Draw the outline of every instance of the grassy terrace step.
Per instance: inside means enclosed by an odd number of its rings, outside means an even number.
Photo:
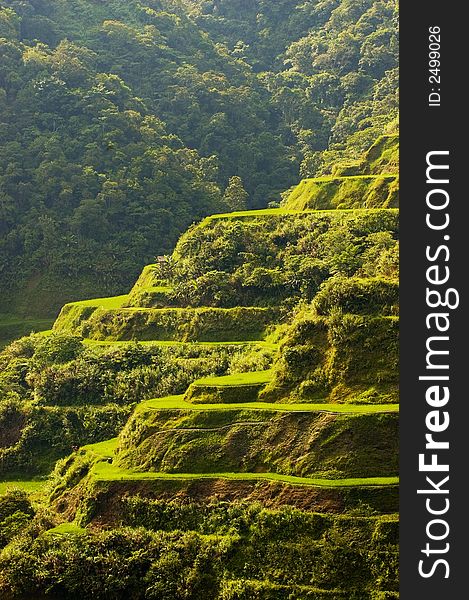
[[[166,473],[142,472],[120,469],[106,462],[98,462],[93,466],[91,473],[94,478],[99,481],[134,481],[157,480],[186,480],[209,479],[215,480],[220,479],[246,481],[276,481],[293,485],[320,487],[355,487],[394,486],[399,484],[399,477],[383,477],[336,479],[328,479],[288,476],[275,473],[199,473],[195,474],[187,473],[170,474]]]
[[[185,400],[184,395],[179,395],[157,399],[153,399],[140,403],[136,409],[137,411],[156,410],[219,411],[227,411],[248,410],[274,412],[321,412],[335,414],[366,414],[395,413],[399,411],[399,404],[358,404],[360,405],[346,404],[308,403],[294,403],[290,404],[282,403],[254,402],[219,404],[208,403],[204,404],[193,404]]]
[[[218,377],[206,377],[198,380],[191,385],[195,386],[208,387],[236,387],[248,385],[265,384],[272,380],[272,371],[267,370],[265,371],[258,371],[234,374]]]
[[[83,528],[72,522],[65,522],[55,527],[50,529],[45,532],[46,535],[81,535],[87,533],[86,529]]]
[[[238,211],[227,213],[219,213],[208,216],[201,222],[199,226],[209,225],[212,221],[222,219],[254,219],[260,217],[275,217],[296,216],[305,214],[330,214],[351,213],[359,211],[367,212],[378,211],[382,211],[384,207],[372,207],[368,208],[358,207],[360,208],[326,209],[307,209],[285,208],[259,209],[254,210]],[[394,208],[389,208],[390,211],[399,212]]]
[[[279,312],[273,308],[242,306],[227,308],[199,307],[195,308],[165,308],[161,309],[145,308],[108,308],[71,304],[63,308],[54,326],[54,331],[65,331],[77,333],[84,337],[99,340],[117,341],[137,339],[141,341],[180,341],[184,342],[195,341],[204,342],[227,341],[237,341],[241,338],[246,341],[262,340],[265,336],[267,328],[276,321]]]
[[[95,463],[90,472],[94,479],[100,481],[135,481],[158,480],[186,480],[209,479],[215,480],[219,479],[245,481],[276,481],[293,485],[320,487],[355,487],[394,486],[399,484],[399,477],[381,477],[334,479],[315,478],[290,476],[274,473],[177,473],[137,472],[139,471],[121,469],[107,461],[112,459],[117,445],[117,438],[103,442],[82,447],[87,451],[92,453],[102,460]]]
[[[298,210],[315,209],[321,210],[328,209],[386,208],[396,208],[398,204],[398,175],[379,174],[375,175],[331,176],[303,180],[292,192],[286,200],[285,208]]]
[[[91,299],[80,301],[68,303],[66,306],[94,307],[98,308],[100,307],[110,309],[121,308],[125,303],[128,299],[128,295],[119,295],[121,296],[108,297]]]
[[[259,372],[251,372],[229,375],[221,377],[207,377],[196,381],[190,385],[185,395],[185,399],[189,402],[200,404],[206,403],[223,404],[238,402],[241,398],[244,402],[249,402],[256,401],[260,392],[273,377],[272,371],[268,370]]]
[[[169,286],[165,286],[157,277],[158,269],[158,264],[152,263],[154,264],[149,264],[144,267],[139,277],[133,287],[130,293],[135,293],[139,291],[170,291],[171,288]],[[156,282],[160,282],[157,284]]]
[[[341,176],[340,177],[328,176],[311,179],[304,179],[292,192],[284,206],[279,208],[238,211],[210,215],[201,222],[202,226],[216,219],[296,216],[302,214],[348,212],[361,210],[366,211],[389,209],[397,209],[392,197],[388,200],[387,205],[379,204],[364,205],[367,200],[367,195],[363,192],[369,187],[373,188],[369,191],[370,198],[367,202],[371,203],[371,197],[376,197],[377,186],[385,186],[385,190],[380,195],[380,200],[386,204],[386,200],[390,193],[389,188],[397,181],[397,174]],[[343,192],[343,197],[338,193],[339,202],[354,202],[353,206],[334,205],[330,204],[341,185],[353,186],[352,190]],[[312,198],[317,200],[317,205],[308,205]]]
[[[8,490],[17,489],[22,490],[26,492],[31,493],[39,492],[43,490],[47,484],[47,481],[27,480],[14,480],[10,481],[0,481],[0,495],[5,494]]]
[[[99,457],[104,459],[113,458],[114,454],[118,442],[118,438],[112,438],[112,439],[97,443],[83,446],[83,450],[90,452]]]
[[[126,307],[157,308],[169,307],[175,304],[171,302],[170,294],[173,288],[167,286],[148,286],[150,287],[133,289],[129,295],[125,305]]]
[[[159,268],[159,264],[150,264],[145,266],[137,281],[131,290],[125,305],[129,307],[162,307],[171,305],[169,295],[172,289],[168,282],[161,280],[158,275]]]
[[[128,300],[128,295],[103,298],[98,298],[68,303],[63,306],[53,326],[53,331],[76,333],[82,323],[92,316],[96,310],[112,310],[121,309],[123,305]]]
[[[297,406],[292,411],[289,405],[266,404],[259,402],[243,402],[243,387],[227,388],[234,391],[240,401],[233,403],[213,404],[214,393],[209,394],[207,402],[195,405],[203,410],[191,410],[186,404],[175,409],[164,408],[165,404],[142,403],[137,408],[120,434],[114,464],[120,468],[141,472],[192,473],[275,473],[293,476],[333,479],[380,477],[394,476],[398,473],[397,454],[397,434],[399,415],[398,410],[374,410],[360,404],[356,410],[325,405]]]
[[[250,341],[229,341],[207,342],[194,342],[166,341],[150,340],[148,341],[138,341],[139,344],[146,346],[175,346],[198,347],[209,347],[238,346],[242,347],[246,346],[250,346],[274,350],[278,349],[279,344],[276,344],[260,340]],[[104,346],[122,346],[134,344],[135,340],[117,340],[119,341],[83,339],[83,343],[88,346]]]

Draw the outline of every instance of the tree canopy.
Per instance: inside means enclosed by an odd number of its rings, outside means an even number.
[[[397,49],[396,4],[390,0],[335,0],[313,3],[285,0],[279,2],[232,0],[160,0],[102,2],[95,0],[0,0],[0,284],[4,293],[0,313],[13,303],[16,313],[53,314],[63,302],[77,296],[117,293],[129,286],[143,264],[170,250],[184,228],[211,212],[239,207],[258,208],[280,199],[280,193],[297,182],[299,177],[328,172],[334,162],[355,157],[392,123],[397,111]]]

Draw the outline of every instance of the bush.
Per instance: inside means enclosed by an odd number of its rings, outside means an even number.
[[[31,475],[49,473],[55,461],[71,453],[74,447],[106,440],[116,436],[124,425],[130,414],[130,409],[112,404],[101,407],[39,407],[20,404],[15,410],[16,412],[7,418],[3,417],[0,421],[0,429],[2,433],[12,427],[12,417],[21,419],[21,424],[16,430],[16,436],[0,449],[0,474],[20,472]]]
[[[268,326],[275,320],[276,311],[272,309],[249,307],[239,307],[230,309],[205,308],[187,309],[148,309],[144,311],[134,310],[113,310],[97,309],[90,318],[82,324],[79,331],[86,337],[99,340],[133,340],[194,341],[204,342],[209,341],[237,341],[262,339]]]
[[[55,364],[68,362],[78,357],[84,349],[80,336],[63,333],[54,333],[43,337],[39,337],[35,348],[34,357],[36,363],[41,367],[55,363]]]
[[[330,310],[331,315],[327,317],[317,316],[316,309],[309,307],[301,309],[287,330],[278,356],[273,368],[274,378],[261,394],[262,400],[273,401],[291,398],[300,401],[317,401],[365,403],[392,403],[398,401],[399,322],[397,317],[343,313],[333,306],[334,301],[324,293],[319,300],[319,308],[325,312]],[[361,300],[351,295],[349,305],[363,306]],[[344,288],[347,299],[348,283],[341,288],[342,281],[338,280],[340,293]],[[390,286],[391,298],[394,293],[394,286]]]
[[[10,542],[15,536],[19,534],[32,519],[35,513],[27,494],[23,491],[13,489],[0,496],[0,548],[2,548]]]
[[[370,566],[379,560],[386,547],[383,543],[370,541],[370,532],[379,518],[343,518],[337,515],[313,516],[297,511],[263,511],[240,505],[188,506],[184,507],[154,503],[152,509],[164,517],[166,512],[171,520],[162,523],[170,532],[159,530],[153,532],[140,528],[116,528],[110,531],[57,536],[45,533],[33,539],[27,535],[14,541],[0,557],[0,593],[4,598],[21,599],[46,594],[62,598],[95,598],[99,600],[134,598],[154,598],[170,600],[239,600],[292,598],[296,600],[367,600],[395,597],[386,593],[375,595],[368,590],[376,588],[376,580]],[[176,530],[178,514],[182,516],[183,525],[197,515],[203,520],[218,519],[222,526],[233,518],[244,525],[231,533],[203,536],[196,532]],[[139,522],[150,506],[130,499],[125,501]],[[255,528],[259,518],[272,524],[259,536]],[[321,527],[315,529],[311,539],[308,524],[319,520]],[[393,560],[390,566],[395,575],[397,565]],[[301,530],[302,518],[307,529]]]
[[[363,315],[377,313],[383,315],[396,314],[399,301],[399,287],[398,282],[380,279],[365,279],[334,277],[324,283],[314,300],[313,305],[319,315],[325,316],[330,315],[335,308],[345,313],[353,313]]]
[[[321,284],[334,273],[349,276],[372,270],[376,277],[381,273],[377,265],[383,252],[391,253],[397,244],[398,227],[397,212],[388,210],[354,212],[306,213],[300,215],[272,214],[267,217],[255,216],[238,218],[210,219],[190,229],[180,238],[173,257],[171,275],[171,284],[180,303],[192,306],[204,304],[225,307],[240,305],[276,305],[290,298],[311,300]]]

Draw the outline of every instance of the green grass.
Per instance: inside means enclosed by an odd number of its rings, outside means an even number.
[[[277,412],[319,412],[343,414],[372,414],[392,412],[399,412],[399,404],[374,404],[366,405],[314,403],[303,403],[287,404],[259,402],[220,404],[193,404],[185,401],[183,395],[179,395],[158,399],[154,399],[142,402],[137,406],[136,410],[140,411],[148,409],[155,410],[223,411],[244,410],[251,410]]]
[[[192,384],[193,386],[216,387],[240,387],[246,385],[266,384],[272,381],[273,373],[270,369],[265,371],[258,371],[235,374],[218,377],[208,377],[197,380]]]
[[[55,333],[53,329],[48,329],[46,330],[45,330],[35,333],[35,336],[40,337],[46,337],[51,335]]]
[[[100,307],[104,308],[109,309],[121,308],[122,306],[127,300],[129,296],[128,295],[124,295],[112,297],[91,299],[69,303],[71,305],[77,306],[94,307]]]
[[[166,280],[162,280],[159,274],[160,270],[158,264],[149,264],[144,267],[139,277],[130,292],[126,305],[130,307],[133,306],[167,306],[171,303],[169,297],[173,289]]]
[[[200,224],[200,226],[204,226],[210,224],[212,220],[219,219],[233,219],[243,217],[254,218],[268,216],[295,216],[305,214],[319,213],[324,214],[331,213],[329,214],[347,213],[359,211],[369,212],[383,210],[383,208],[362,208],[332,209],[307,209],[303,210],[282,208],[264,209],[242,211],[238,211],[227,213],[219,213],[206,217]],[[359,176],[364,178],[369,176]],[[384,176],[375,176],[379,178]],[[329,178],[332,180],[338,178]],[[395,209],[387,209],[390,210],[397,210]]]
[[[24,481],[18,480],[16,481],[0,481],[0,494],[3,494],[12,489],[19,489],[29,493],[39,492],[43,490],[48,482],[42,481],[26,480]]]
[[[46,535],[55,535],[53,534],[61,535],[74,534],[72,535],[82,534],[86,534],[86,530],[80,527],[74,523],[63,523],[55,527],[46,531]]]
[[[334,487],[381,486],[398,485],[399,477],[378,477],[366,478],[332,479],[301,477],[290,476],[274,473],[181,473],[173,474],[173,473],[139,472],[121,469],[107,462],[100,462],[95,464],[91,471],[92,476],[99,481],[137,481],[160,480],[178,480],[219,479],[246,481],[277,481],[294,485],[321,487]]]
[[[145,266],[131,291],[133,293],[140,291],[149,291],[161,293],[168,293],[172,291],[171,285],[163,285],[163,282],[158,277],[158,264],[153,263]],[[158,279],[159,285],[155,285]]]
[[[118,439],[114,438],[112,439],[97,443],[88,445],[82,447],[82,449],[95,454],[102,458],[112,458],[114,454],[115,449],[117,445]]]
[[[155,345],[164,347],[169,346],[203,347],[244,346],[250,346],[260,347],[272,350],[277,350],[280,345],[262,341],[227,341],[205,342],[196,342],[166,341],[151,340],[149,341],[138,341],[139,344],[149,346]],[[114,346],[134,344],[136,342],[132,340],[122,340],[118,341],[106,340],[100,340],[84,339],[83,343],[88,346]]]

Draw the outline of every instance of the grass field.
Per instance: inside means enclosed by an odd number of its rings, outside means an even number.
[[[154,399],[143,402],[138,405],[136,409],[137,411],[149,409],[162,410],[216,411],[251,410],[278,412],[321,412],[343,414],[370,414],[394,412],[399,412],[399,404],[374,404],[366,405],[314,403],[303,403],[287,404],[258,402],[219,404],[193,404],[185,401],[183,395],[179,395],[158,399]]]
[[[80,527],[74,523],[63,523],[55,527],[46,531],[46,535],[64,535],[71,534],[75,535],[80,534],[85,534],[87,530]]]
[[[23,481],[20,480],[16,481],[8,481],[4,482],[0,481],[0,494],[3,494],[9,490],[14,489],[19,489],[25,491],[29,493],[39,492],[43,490],[47,483],[46,481]]]
[[[229,213],[218,213],[207,217],[199,224],[202,226],[209,224],[212,220],[219,219],[251,218],[275,216],[279,217],[284,216],[294,216],[308,214],[335,214],[357,212],[361,211],[365,212],[380,211],[384,209],[380,208],[364,208],[342,209],[308,209],[302,210],[279,208],[275,208],[271,209],[264,209],[241,211],[236,211]],[[370,177],[368,176],[358,176],[363,178]],[[330,178],[331,181],[338,178]],[[389,210],[396,210],[397,213],[397,209],[386,209]]]
[[[112,458],[114,454],[115,449],[117,445],[117,437],[112,439],[108,440],[94,444],[83,446],[84,450],[91,452],[103,458]]]
[[[80,301],[69,303],[71,305],[81,306],[88,307],[97,307],[109,309],[121,308],[122,306],[127,300],[129,296],[128,294],[119,296],[103,298],[98,298]]]
[[[221,479],[247,481],[260,481],[264,480],[277,481],[294,485],[306,485],[318,487],[341,487],[398,485],[398,477],[382,477],[362,478],[332,479],[289,476],[275,473],[178,473],[140,472],[133,470],[128,470],[120,468],[108,461],[113,457],[119,439],[115,438],[104,442],[85,446],[82,449],[99,457],[101,461],[94,464],[90,472],[97,481],[123,481],[176,480]]]
[[[137,481],[160,480],[176,480],[221,479],[245,481],[277,481],[294,485],[321,487],[337,487],[380,486],[398,485],[399,481],[398,477],[378,477],[366,478],[332,479],[315,478],[288,476],[275,473],[199,473],[195,474],[187,473],[177,474],[150,472],[139,472],[121,469],[107,462],[99,462],[94,465],[91,471],[92,476],[99,481]]]
[[[204,347],[231,346],[255,346],[273,350],[277,350],[279,345],[263,341],[228,341],[206,342],[190,342],[149,340],[151,341],[138,341],[138,344],[149,346],[160,346],[164,347],[169,346]],[[134,341],[125,340],[117,341],[83,339],[83,343],[88,346],[123,346],[136,343]]]
[[[196,386],[213,387],[241,387],[245,385],[249,385],[264,384],[270,382],[273,376],[273,372],[270,369],[265,371],[258,371],[235,374],[218,377],[207,377],[195,381],[192,385]]]

